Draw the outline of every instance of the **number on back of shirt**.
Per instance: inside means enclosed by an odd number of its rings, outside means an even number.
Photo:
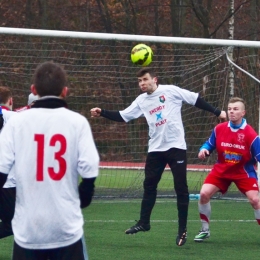
[[[62,179],[66,172],[67,167],[66,160],[62,157],[65,153],[67,148],[67,144],[66,139],[63,135],[59,134],[56,134],[51,137],[49,142],[46,146],[45,141],[45,135],[43,134],[35,134],[34,141],[36,141],[37,145],[36,164],[36,180],[39,181],[43,181],[44,179],[44,167],[47,167],[47,171],[51,179],[58,181]],[[49,165],[47,161],[45,160],[44,155],[45,150],[50,148],[51,147],[59,147],[59,150],[53,153],[53,157],[54,159],[58,164],[58,165],[57,169],[55,169]]]

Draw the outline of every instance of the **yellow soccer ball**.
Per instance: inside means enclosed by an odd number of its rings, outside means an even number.
[[[153,58],[153,53],[152,49],[148,46],[144,44],[139,44],[135,46],[134,46],[131,52],[131,60],[135,65],[142,66],[147,66],[152,62]]]

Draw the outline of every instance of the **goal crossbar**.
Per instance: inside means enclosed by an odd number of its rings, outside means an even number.
[[[77,31],[65,31],[34,29],[4,27],[0,27],[0,34],[19,35],[35,36],[48,37],[54,37],[69,38],[67,37],[76,38],[90,39],[101,40],[117,40],[121,41],[148,42],[166,43],[202,45],[223,46],[245,47],[250,48],[260,48],[260,42],[258,41],[235,40],[217,39],[196,38],[176,37],[161,36],[141,35],[118,34],[106,33],[83,32]]]

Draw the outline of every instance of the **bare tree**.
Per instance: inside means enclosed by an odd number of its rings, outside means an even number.
[[[112,27],[111,18],[109,10],[107,3],[107,1],[103,0],[96,0],[98,7],[101,19],[101,20],[103,23],[105,29],[107,33],[112,33],[113,31]]]
[[[203,37],[205,38],[209,38],[210,34],[210,13],[212,6],[212,0],[208,0],[206,4],[207,5],[204,5],[202,0],[190,0],[191,5],[194,12],[194,13],[202,25],[203,27]]]
[[[39,14],[40,19],[41,23],[40,25],[42,29],[44,29],[48,28],[48,15],[47,10],[48,12],[48,1],[46,0],[38,0]]]

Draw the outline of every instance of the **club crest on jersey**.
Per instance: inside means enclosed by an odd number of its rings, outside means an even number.
[[[241,133],[238,133],[238,140],[240,143],[244,143],[244,139],[245,135]]]
[[[164,103],[166,99],[165,98],[163,95],[159,97],[159,101],[162,103]]]

